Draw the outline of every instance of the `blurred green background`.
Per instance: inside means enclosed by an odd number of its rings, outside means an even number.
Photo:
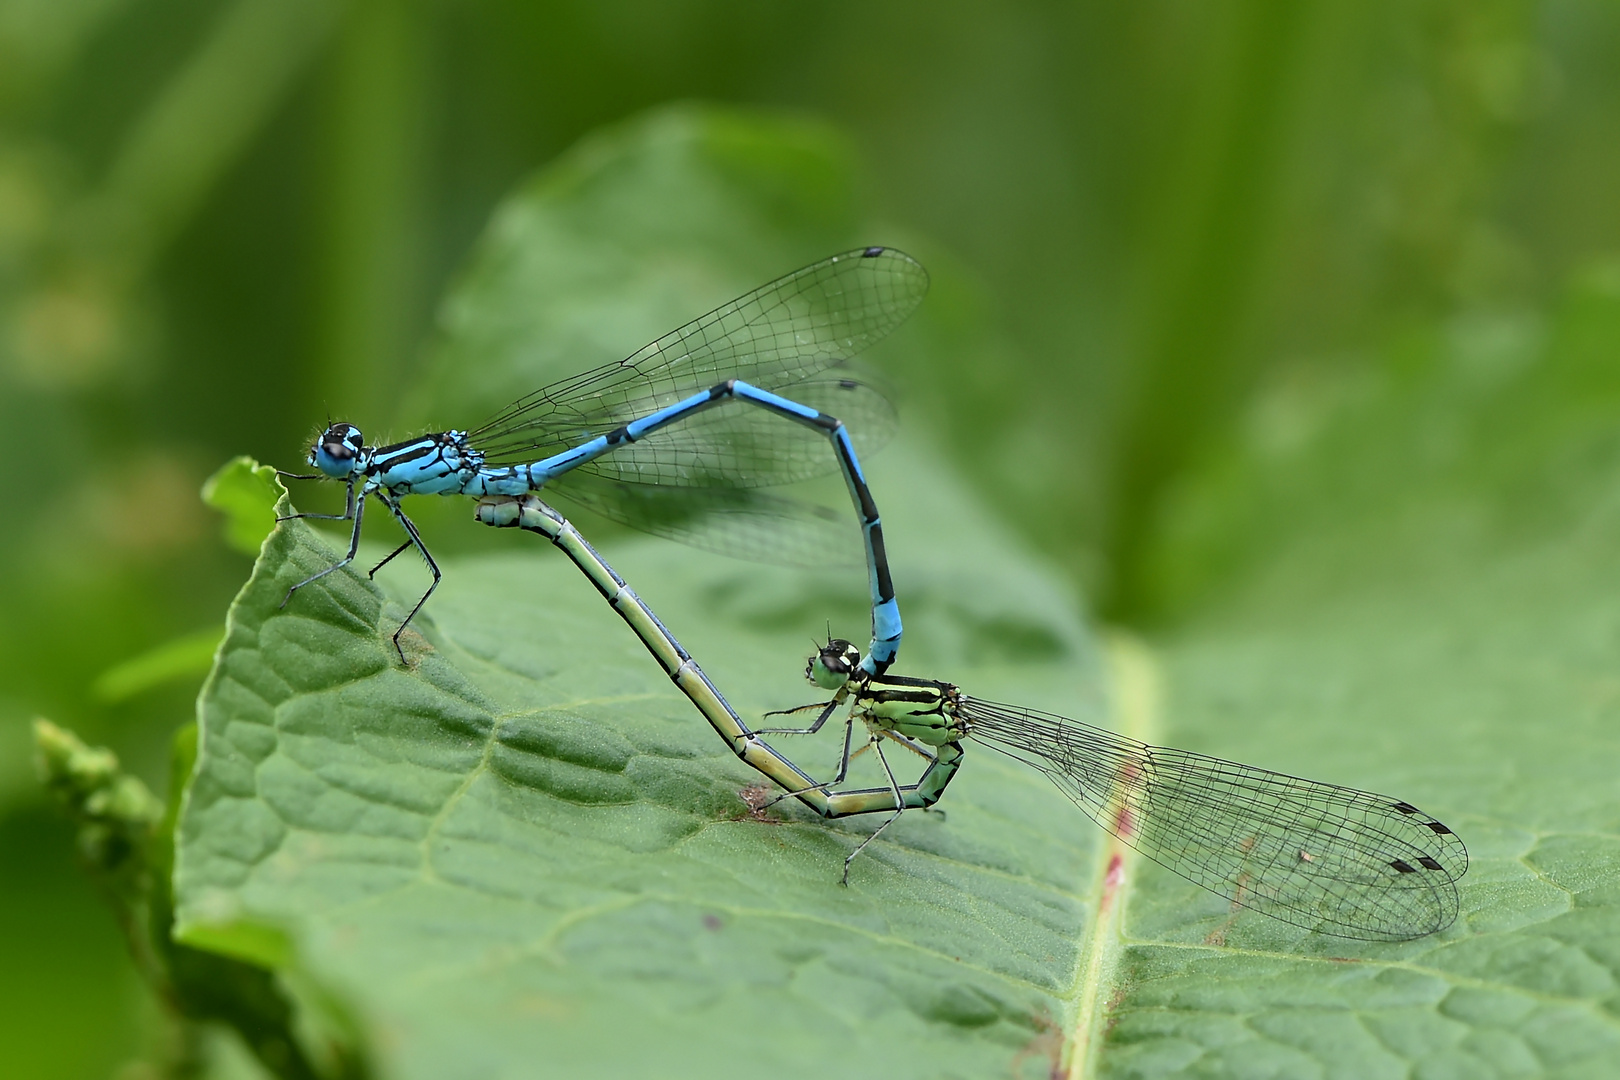
[[[70,831],[44,802],[29,765],[27,721],[43,714],[115,749],[160,791],[167,735],[191,714],[202,656],[250,562],[227,549],[195,493],[207,474],[238,452],[291,467],[326,416],[391,417],[412,384],[438,299],[502,194],[592,130],[671,100],[710,100],[810,117],[841,130],[862,170],[860,200],[893,232],[848,239],[904,246],[993,318],[992,364],[907,380],[905,423],[932,427],[989,501],[1063,568],[1106,620],[1152,632],[1175,628],[1237,570],[1218,551],[1192,566],[1161,555],[1177,486],[1273,419],[1290,384],[1345,385],[1399,357],[1401,343],[1482,327],[1498,334],[1532,333],[1572,279],[1589,280],[1620,252],[1620,9],[1597,0],[1376,2],[908,3],[874,0],[787,4],[489,0],[0,0],[0,457],[8,466],[0,507],[0,1037],[8,1076],[103,1076],[142,1050],[151,1010],[109,918],[74,867]],[[103,678],[120,664],[175,641],[175,679]]]

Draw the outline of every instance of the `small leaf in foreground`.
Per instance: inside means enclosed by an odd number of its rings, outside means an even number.
[[[224,465],[208,478],[202,489],[203,502],[225,515],[224,536],[230,548],[251,556],[256,555],[264,538],[274,525],[274,505],[282,489],[274,468],[259,464],[246,457],[238,457]]]

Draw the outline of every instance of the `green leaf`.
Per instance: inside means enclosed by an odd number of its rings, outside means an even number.
[[[384,1076],[484,1075],[544,1055],[560,1073],[653,1069],[679,1076],[831,1065],[850,1052],[891,1067],[1001,1069],[1063,1013],[1094,869],[1094,830],[1044,781],[982,754],[953,790],[949,815],[908,814],[857,865],[849,890],[837,884],[842,857],[875,822],[828,825],[790,807],[757,821],[740,795],[759,779],[732,756],[582,578],[547,546],[451,563],[420,635],[407,635],[408,672],[391,659],[389,636],[407,608],[354,574],[334,574],[277,608],[288,585],[335,559],[304,525],[285,523],[272,537],[233,613],[220,664],[203,695],[201,756],[181,827],[177,880],[181,940],[208,946],[218,925],[249,921],[285,927],[320,974],[364,1019]],[[803,575],[730,563],[651,540],[614,547],[609,554],[747,716],[811,698],[798,673],[823,611],[860,608],[858,574]],[[955,544],[908,562],[908,614],[931,626],[916,651],[957,656],[960,672],[990,626],[1042,644],[1039,663],[978,666],[983,679],[1053,705],[1080,703],[1092,653],[1083,631],[1037,570],[1017,558],[972,571],[1005,542],[921,457],[883,463],[934,497],[886,504],[885,513],[924,536],[932,516],[951,515]],[[805,746],[807,768],[831,766],[831,746]],[[1018,823],[1054,818],[1076,826],[1054,835]]]
[[[289,585],[335,562],[335,552],[300,521],[274,531],[230,615],[226,639],[201,701],[201,748],[178,834],[177,933],[187,944],[255,954],[238,927],[275,926],[356,1020],[379,1075],[430,1077],[549,1074],[711,1076],[855,1070],[865,1075],[1042,1074],[1070,1004],[1098,848],[1096,830],[1045,780],[981,752],[951,789],[948,814],[906,814],[855,865],[849,889],[838,885],[843,857],[882,819],[827,824],[789,803],[756,815],[744,797],[761,779],[732,755],[575,569],[535,536],[505,533],[502,555],[446,560],[444,583],[405,639],[409,669],[394,660],[389,638],[414,596],[409,574],[384,572],[390,592],[347,570],[322,579],[279,607]],[[860,241],[852,221],[826,221],[814,248],[762,226],[758,215],[788,194],[848,172],[836,146],[751,117],[667,113],[578,152],[505,208],[449,311],[528,327],[536,307],[595,335],[613,355],[800,260]],[[916,444],[902,441],[870,465],[904,590],[908,656],[1004,696],[1096,716],[1099,655],[1068,598]],[[813,699],[801,671],[813,636],[825,630],[865,638],[865,575],[848,569],[814,574],[737,563],[650,539],[607,545],[605,552],[689,648],[744,717]],[[439,356],[457,415],[473,415],[484,369],[526,388],[538,380],[526,329],[467,347],[459,329]],[[648,220],[604,213],[607,194],[674,173],[684,194],[663,258],[641,265],[634,240]],[[830,775],[838,732],[789,749],[806,768]],[[579,259],[591,234],[598,257],[617,260],[601,273]],[[582,368],[598,357],[585,348],[558,361]],[[645,283],[681,282],[680,303]],[[875,782],[875,763],[863,757],[859,781]],[[772,245],[790,255],[755,266]]]
[[[225,539],[233,549],[252,556],[257,555],[266,535],[274,525],[274,504],[282,489],[273,467],[261,465],[245,457],[238,457],[225,464],[206,480],[201,494],[204,502],[225,515]]]
[[[1307,364],[1285,373],[1261,395],[1248,431],[1179,492],[1154,556],[1166,604],[1184,613],[1163,651],[1170,702],[1163,734],[1171,742],[1305,775],[1398,793],[1451,825],[1471,848],[1459,923],[1444,934],[1405,946],[1362,949],[1310,938],[1278,946],[1188,918],[1172,887],[1147,871],[1133,900],[1119,972],[1124,992],[1102,1053],[1103,1075],[1611,1076],[1620,1057],[1620,890],[1619,683],[1620,522],[1613,479],[1620,474],[1620,374],[1612,349],[1620,334],[1620,274],[1599,266],[1574,285],[1550,319],[1460,319],[1446,331],[1397,341],[1382,368],[1351,381]]]

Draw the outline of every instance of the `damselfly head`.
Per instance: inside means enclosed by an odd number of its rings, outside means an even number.
[[[807,679],[815,685],[823,689],[836,690],[845,686],[859,666],[861,659],[860,651],[849,641],[841,639],[830,639],[826,645],[819,648],[809,659],[806,670]]]
[[[341,479],[349,476],[360,467],[363,444],[363,437],[359,428],[342,422],[331,424],[310,449],[307,461],[328,476]]]

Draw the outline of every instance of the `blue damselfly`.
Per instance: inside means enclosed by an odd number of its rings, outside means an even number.
[[[411,546],[421,553],[433,580],[392,637],[403,663],[400,636],[437,586],[441,572],[400,503],[407,494],[515,496],[560,484],[560,493],[606,515],[663,535],[691,541],[698,536],[686,513],[669,513],[667,496],[679,494],[688,509],[775,519],[790,526],[814,522],[786,500],[753,497],[751,488],[792,481],[835,468],[842,472],[862,529],[872,608],[872,638],[865,669],[878,674],[893,662],[903,633],[877,512],[843,418],[884,416],[888,406],[875,390],[843,368],[848,359],[892,331],[918,306],[927,288],[928,276],[918,262],[892,248],[870,247],[837,254],[763,286],[658,339],[624,359],[572,376],[523,396],[478,428],[434,433],[383,447],[368,447],[358,426],[334,422],[317,438],[307,457],[318,473],[286,476],[346,481],[348,498],[343,514],[293,516],[354,521],[348,552],[332,566],[290,587],[284,603],[300,588],[351,563],[358,551],[366,496],[375,496],[400,523],[408,538],[371,573]],[[833,455],[807,453],[781,419],[832,442]],[[727,402],[756,407],[714,411]],[[811,561],[824,561],[825,552],[810,551]]]

